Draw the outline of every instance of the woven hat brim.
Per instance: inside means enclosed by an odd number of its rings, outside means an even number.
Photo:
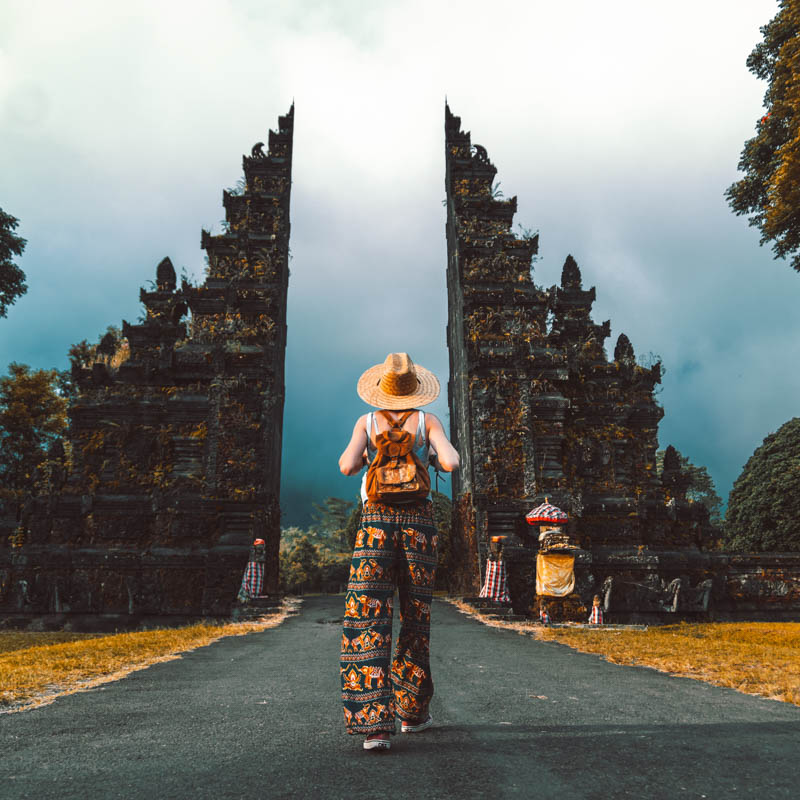
[[[357,392],[360,398],[366,403],[377,408],[392,410],[408,409],[428,404],[436,400],[440,392],[440,383],[434,374],[425,368],[415,364],[414,367],[418,381],[417,390],[410,394],[400,396],[383,392],[380,387],[379,383],[385,369],[385,364],[381,363],[366,370],[359,379],[357,386]]]

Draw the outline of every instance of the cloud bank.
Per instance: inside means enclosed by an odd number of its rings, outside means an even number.
[[[339,476],[335,464],[363,407],[354,390],[359,374],[393,350],[405,350],[447,382],[443,107],[445,98],[497,166],[501,191],[519,199],[518,223],[542,234],[536,283],[554,285],[568,252],[579,261],[586,285],[597,285],[596,320],[612,319],[612,342],[624,330],[639,354],[656,353],[664,360],[662,446],[671,443],[711,472],[723,497],[762,438],[797,413],[800,320],[795,312],[800,278],[758,245],[758,234],[728,210],[722,192],[734,180],[742,142],[752,134],[766,87],[747,72],[744,61],[778,6],[765,0],[745,4],[674,2],[667,7],[631,2],[514,3],[438,2],[317,2],[139,3],[127,8],[83,0],[74,3],[30,2],[7,9],[0,37],[0,206],[21,219],[20,233],[30,241],[21,263],[30,289],[0,324],[0,366],[14,360],[40,367],[65,366],[68,345],[140,314],[138,292],[165,254],[196,279],[203,275],[200,227],[219,229],[222,188],[236,184],[242,156],[296,100],[296,114],[282,500],[287,524],[307,522],[309,502],[329,494],[354,497],[357,481]],[[398,314],[381,313],[389,290]],[[446,399],[432,409],[446,419]]]

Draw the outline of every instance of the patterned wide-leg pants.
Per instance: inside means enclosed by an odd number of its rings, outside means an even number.
[[[430,500],[414,506],[390,506],[369,502],[364,505],[352,561],[345,605],[341,654],[341,673],[345,723],[349,734],[395,733],[395,715],[404,720],[426,719],[433,690],[429,652],[431,602],[435,578],[438,540]],[[390,663],[392,635],[392,603],[396,585],[399,592],[401,626],[394,656]]]

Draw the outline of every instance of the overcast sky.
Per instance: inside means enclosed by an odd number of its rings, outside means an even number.
[[[800,276],[758,244],[758,232],[730,212],[722,193],[734,179],[742,143],[754,133],[766,87],[746,70],[745,59],[778,9],[775,0],[670,2],[426,2],[330,1],[131,2],[6,0],[0,7],[0,207],[17,217],[28,246],[21,261],[30,289],[0,323],[0,369],[12,361],[65,368],[68,345],[140,316],[138,293],[165,254],[198,281],[203,277],[202,227],[220,231],[222,189],[237,183],[243,154],[296,102],[283,484],[284,524],[306,523],[309,504],[329,494],[353,498],[358,480],[339,476],[335,463],[364,407],[354,391],[359,374],[394,350],[406,350],[447,384],[443,106],[444,98],[496,164],[503,194],[518,197],[517,224],[541,231],[535,282],[546,287],[558,282],[568,252],[579,262],[586,286],[597,286],[596,321],[612,320],[611,349],[620,331],[630,336],[638,356],[657,353],[665,362],[660,439],[709,469],[723,498],[762,438],[798,413],[800,390]],[[391,287],[414,326],[396,326],[379,298]],[[446,397],[431,409],[446,418]]]

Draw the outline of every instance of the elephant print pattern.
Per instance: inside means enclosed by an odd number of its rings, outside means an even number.
[[[361,735],[382,732],[395,733],[395,718],[415,720],[426,716],[433,691],[429,655],[430,615],[437,557],[437,538],[431,503],[427,501],[413,506],[390,506],[368,502],[363,506],[361,526],[357,534],[346,597],[341,652],[341,673],[345,723],[348,733]],[[394,657],[391,661],[393,598],[396,585],[399,593],[401,625]]]

